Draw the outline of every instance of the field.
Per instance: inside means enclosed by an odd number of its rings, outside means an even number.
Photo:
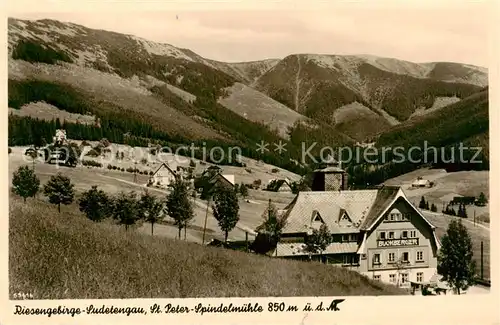
[[[430,206],[433,202],[437,207],[440,212],[446,204],[452,200],[454,196],[473,196],[478,197],[482,191],[489,199],[489,171],[465,171],[449,173],[441,169],[427,169],[423,168],[400,176],[387,181],[383,184],[401,186],[410,200],[417,206],[422,196],[428,201]],[[475,213],[477,221],[487,224],[489,223],[489,205],[482,207],[471,205],[466,207],[468,216],[472,221]],[[421,177],[435,183],[434,186],[429,188],[412,188],[411,184],[417,177]],[[457,210],[458,206],[453,208]]]
[[[477,274],[480,275],[481,247],[481,242],[483,242],[483,252],[484,256],[483,263],[483,274],[485,279],[490,279],[490,258],[491,260],[490,251],[490,229],[480,224],[473,225],[475,224],[467,219],[462,221],[469,233],[471,237],[473,245],[473,258],[476,263]],[[436,228],[436,233],[439,239],[445,234],[449,223],[455,217],[423,211],[424,215]]]
[[[135,182],[133,173],[110,170],[106,168],[95,168],[79,166],[75,168],[63,167],[36,162],[36,174],[40,179],[42,185],[48,181],[51,176],[59,172],[69,177],[75,185],[77,194],[87,190],[94,185],[110,194],[115,194],[121,191],[133,191],[140,193],[147,189],[153,194],[163,199],[169,193],[165,190],[145,187],[149,176],[137,174]],[[240,220],[233,231],[229,232],[229,240],[245,240],[247,231],[249,240],[253,240],[256,227],[262,223],[261,215],[265,210],[270,198],[277,208],[282,208],[294,199],[294,195],[290,193],[278,193],[265,191],[249,190],[249,195],[247,199],[240,199]],[[264,187],[271,178],[282,177],[287,177],[292,180],[298,180],[300,176],[278,168],[278,172],[272,173],[274,166],[246,158],[242,158],[248,167],[222,166],[223,174],[234,174],[236,183],[251,183],[257,179],[261,179]],[[187,241],[201,243],[203,239],[203,229],[207,218],[205,241],[215,238],[220,239],[224,237],[218,226],[217,220],[213,216],[212,209],[207,207],[207,201],[198,198],[193,199],[195,216],[186,232]],[[112,144],[110,148],[112,152],[101,158],[84,157],[85,160],[103,161],[105,167],[109,163],[125,169],[134,166],[134,152],[139,158],[146,157],[144,148],[140,148],[121,160],[112,159],[116,151],[123,151],[127,152],[132,148],[122,145]],[[22,156],[26,147],[12,147],[12,152],[9,156],[9,185],[12,179],[12,174],[19,166],[27,164],[31,166],[31,160]],[[178,229],[167,223],[173,220],[166,216],[164,224],[155,225],[154,236],[176,238],[178,235]],[[139,163],[135,166],[140,170],[153,171],[160,165],[155,156],[150,156],[150,160],[145,164]],[[147,234],[151,234],[150,224],[140,226],[138,231]],[[202,165],[195,159],[197,165],[195,172],[201,173],[208,165]],[[187,167],[190,161],[183,157],[179,161],[179,165]],[[164,158],[169,162],[171,157]]]
[[[277,296],[316,296],[405,294],[406,292],[395,287],[372,281],[355,272],[318,263],[281,260],[213,247],[204,247],[198,244],[146,235],[132,231],[126,231],[121,227],[107,223],[93,223],[78,212],[75,205],[65,207],[60,215],[54,207],[37,199],[29,199],[26,205],[18,197],[10,197],[9,256],[9,288],[11,299],[14,292],[31,292],[35,299],[153,298],[184,297]]]

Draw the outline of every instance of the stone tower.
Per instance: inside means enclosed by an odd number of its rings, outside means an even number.
[[[338,163],[332,160],[331,160],[323,166],[325,167],[315,170],[313,174],[312,191],[340,191],[348,189],[348,174],[341,167],[341,162]]]

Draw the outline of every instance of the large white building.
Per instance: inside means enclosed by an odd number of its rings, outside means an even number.
[[[315,171],[312,191],[300,192],[285,210],[286,225],[281,238],[273,255],[280,257],[299,259],[310,259],[310,254],[304,250],[306,237],[325,223],[332,234],[332,243],[320,254],[313,254],[311,258],[321,260],[325,263],[333,264],[355,270],[373,279],[403,286],[410,286],[410,282],[427,283],[436,278],[437,270],[437,255],[440,244],[436,236],[434,227],[407,198],[400,187],[385,186],[377,189],[363,190],[346,190],[347,174],[338,167],[331,166]]]

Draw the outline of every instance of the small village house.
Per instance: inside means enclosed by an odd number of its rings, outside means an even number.
[[[158,167],[149,180],[149,184],[156,186],[165,188],[172,184],[178,176],[176,170],[177,169],[165,162]]]
[[[277,192],[284,192],[291,193],[292,189],[290,181],[287,179],[274,179],[270,180],[267,186],[267,190]]]
[[[412,183],[412,187],[417,188],[421,188],[430,187],[430,181],[426,179],[421,178],[423,177],[419,177]]]
[[[213,188],[214,187],[224,186],[225,187],[234,188],[235,184],[235,179],[234,175],[230,175],[218,173],[212,177],[209,181],[208,183],[210,184],[209,186]]]
[[[376,189],[362,190],[347,190],[347,174],[338,166],[329,166],[314,172],[312,191],[300,192],[285,209],[286,224],[281,238],[273,255],[279,257],[297,259],[309,259],[320,260],[325,263],[348,268],[359,272],[373,279],[409,287],[411,282],[422,283],[429,282],[436,273],[437,265],[437,253],[440,245],[435,232],[435,228],[407,198],[400,187],[384,186]],[[332,242],[324,252],[310,255],[304,250],[306,237],[311,234],[313,229],[317,229],[325,223],[332,235]]]

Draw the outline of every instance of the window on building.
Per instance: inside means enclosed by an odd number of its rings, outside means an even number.
[[[411,232],[410,230],[410,238],[416,238],[417,236],[416,235],[416,231],[412,230]]]
[[[394,239],[394,232],[392,231],[391,230],[388,234],[388,238],[390,239]]]
[[[356,234],[351,234],[350,237],[350,241],[353,242],[357,242],[358,238],[358,235]]]
[[[396,274],[390,274],[389,277],[389,279],[391,283],[395,283],[396,281]]]
[[[409,262],[409,253],[407,252],[403,252],[402,255],[402,261],[405,262]]]
[[[402,220],[405,221],[411,221],[411,213],[404,213],[402,216]]]
[[[373,257],[373,264],[377,265],[380,264],[381,264],[380,259],[380,254],[376,253],[378,254],[374,254]]]
[[[405,239],[408,238],[408,231],[402,231],[401,238]]]
[[[374,275],[373,278],[373,280],[378,281],[380,281],[381,276],[379,275]]]
[[[342,237],[342,242],[348,242],[349,240],[349,235],[347,234],[343,234]]]
[[[392,252],[388,254],[388,261],[389,263],[393,263],[395,260],[395,253]]]
[[[315,214],[313,220],[315,222],[322,222],[321,216],[320,216],[319,212],[315,211]]]
[[[352,263],[352,256],[350,255],[343,255],[343,263],[344,265],[348,265]]]
[[[386,239],[386,233],[384,232],[380,232],[379,235],[379,239],[384,240]]]
[[[422,261],[423,261],[423,251],[417,251],[416,254],[416,260],[417,262]]]
[[[401,282],[402,284],[406,284],[408,281],[408,273],[404,273],[402,274],[401,275]]]
[[[417,282],[422,283],[423,281],[423,272],[417,272],[416,279]]]

